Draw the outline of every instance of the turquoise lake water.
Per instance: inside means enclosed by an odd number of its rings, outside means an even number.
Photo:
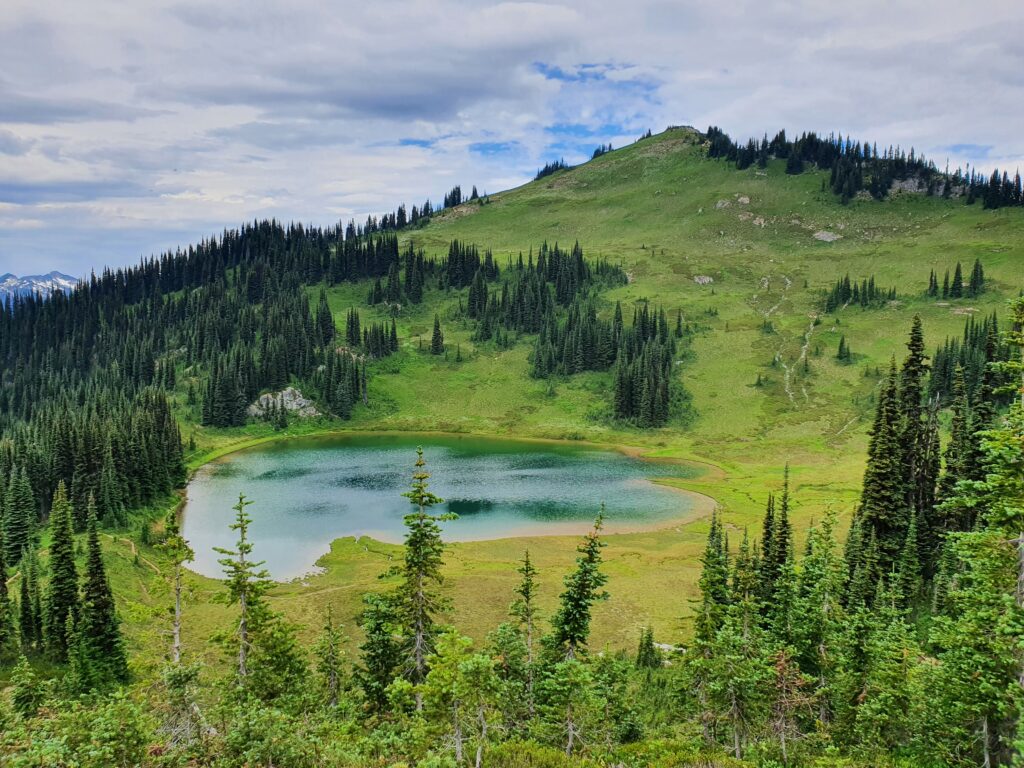
[[[409,489],[417,445],[423,446],[432,491],[446,501],[434,509],[458,514],[458,519],[444,523],[445,540],[462,541],[573,532],[594,519],[603,501],[610,529],[643,528],[684,515],[693,505],[688,495],[652,482],[652,478],[691,478],[696,471],[682,464],[644,461],[613,450],[582,445],[457,436],[380,434],[312,437],[275,442],[231,454],[200,469],[188,487],[182,527],[197,556],[191,567],[200,574],[217,577],[223,575],[212,547],[232,547],[235,535],[228,529],[240,491],[254,502],[247,510],[254,520],[250,532],[255,554],[277,580],[287,580],[315,571],[315,564],[336,538],[367,536],[386,542],[401,543],[404,533],[403,518],[413,507],[401,494]]]

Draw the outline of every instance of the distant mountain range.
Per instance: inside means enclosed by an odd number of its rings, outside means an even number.
[[[47,295],[54,289],[68,292],[78,284],[79,280],[74,277],[55,271],[42,275],[29,275],[20,277],[10,273],[0,275],[0,303],[8,296],[20,296],[29,295],[37,292]]]

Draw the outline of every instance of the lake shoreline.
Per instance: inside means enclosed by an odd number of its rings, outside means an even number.
[[[613,452],[655,467],[660,464],[687,468],[697,472],[696,477],[705,480],[708,475],[724,475],[724,471],[715,465],[675,457],[645,455],[657,449],[619,443],[537,437],[497,436],[435,430],[379,430],[341,429],[299,434],[274,435],[256,438],[227,447],[194,468],[190,474],[189,483],[193,482],[200,470],[247,450],[292,442],[297,438],[304,438],[313,445],[323,441],[374,438],[398,438],[413,442],[422,437],[425,443],[438,438],[455,443],[476,440],[508,443],[529,449],[530,445]],[[708,516],[720,503],[709,495],[678,485],[684,478],[659,476],[652,473],[643,478],[662,489],[682,494],[688,503],[687,508],[670,517],[647,521],[606,519],[603,533],[612,536],[674,530]],[[584,534],[592,528],[592,520],[552,520],[523,525],[508,534],[480,535],[469,533],[446,542],[454,546],[489,541],[509,541],[536,538],[570,538]],[[336,542],[347,539],[393,545],[401,542],[377,537],[371,534],[336,536],[322,542],[326,549],[304,574],[274,579],[282,584],[323,576],[330,567],[324,563]],[[180,492],[178,512],[182,516],[188,500],[188,486]],[[196,570],[197,575],[210,577]]]

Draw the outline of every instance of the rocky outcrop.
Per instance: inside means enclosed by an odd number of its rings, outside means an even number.
[[[248,406],[247,412],[251,417],[261,418],[267,415],[270,410],[283,408],[287,412],[302,417],[312,417],[320,415],[313,402],[303,396],[300,390],[293,387],[289,387],[279,392],[263,394],[252,404]]]

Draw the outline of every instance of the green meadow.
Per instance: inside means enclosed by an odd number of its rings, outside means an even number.
[[[646,456],[692,461],[702,472],[678,486],[715,500],[734,544],[747,527],[756,532],[768,492],[780,489],[784,466],[789,463],[798,543],[809,523],[832,508],[845,524],[856,502],[879,375],[894,355],[900,361],[913,315],[922,316],[928,349],[961,332],[968,317],[990,315],[1024,287],[1024,217],[1019,209],[984,210],[979,205],[901,193],[884,202],[857,199],[844,206],[824,185],[821,171],[787,176],[780,161],[738,172],[729,162],[707,159],[693,132],[676,128],[609,153],[580,166],[451,210],[401,237],[432,256],[444,256],[453,238],[492,250],[500,266],[547,243],[580,244],[586,256],[623,265],[630,282],[600,295],[604,313],[621,301],[627,320],[642,299],[682,317],[691,329],[677,373],[691,397],[690,410],[660,429],[633,430],[610,419],[611,374],[594,373],[541,381],[528,375],[533,336],[520,338],[509,348],[472,341],[472,321],[458,318],[465,292],[429,290],[422,305],[404,306],[397,317],[401,351],[373,365],[369,406],[358,408],[349,423],[320,419],[292,423],[282,434],[261,423],[236,430],[202,428],[181,391],[176,395],[191,467],[264,440],[331,430],[433,431],[599,442],[638,451]],[[699,516],[661,531],[610,535],[605,553],[611,598],[596,608],[594,646],[634,647],[641,627],[652,625],[659,641],[685,641],[711,504]],[[551,610],[575,555],[576,536],[453,544],[447,554],[445,588],[454,600],[453,622],[480,639],[503,619],[516,579],[515,560],[527,546],[540,572],[543,609]],[[355,621],[362,593],[387,587],[378,578],[397,549],[367,539],[335,541],[320,574],[276,588],[274,604],[315,632],[325,607],[331,604],[353,641],[359,640]],[[157,550],[119,537],[105,539],[113,584],[129,640],[153,672],[167,643],[164,633],[169,596],[165,561]],[[190,580],[185,639],[191,651],[221,659],[209,638],[230,624],[228,611],[208,600],[220,585],[195,575]],[[823,315],[821,295],[844,275],[896,289],[898,299],[881,308],[848,307]],[[941,276],[960,262],[967,273],[977,258],[985,268],[986,292],[975,299],[938,300],[925,296],[930,270]],[[350,307],[358,307],[364,322],[391,318],[365,305],[369,282],[331,287],[327,296],[340,328]],[[448,352],[442,358],[427,351],[434,315],[440,316]],[[853,350],[849,363],[835,359],[841,335]],[[321,288],[308,288],[314,302]]]

